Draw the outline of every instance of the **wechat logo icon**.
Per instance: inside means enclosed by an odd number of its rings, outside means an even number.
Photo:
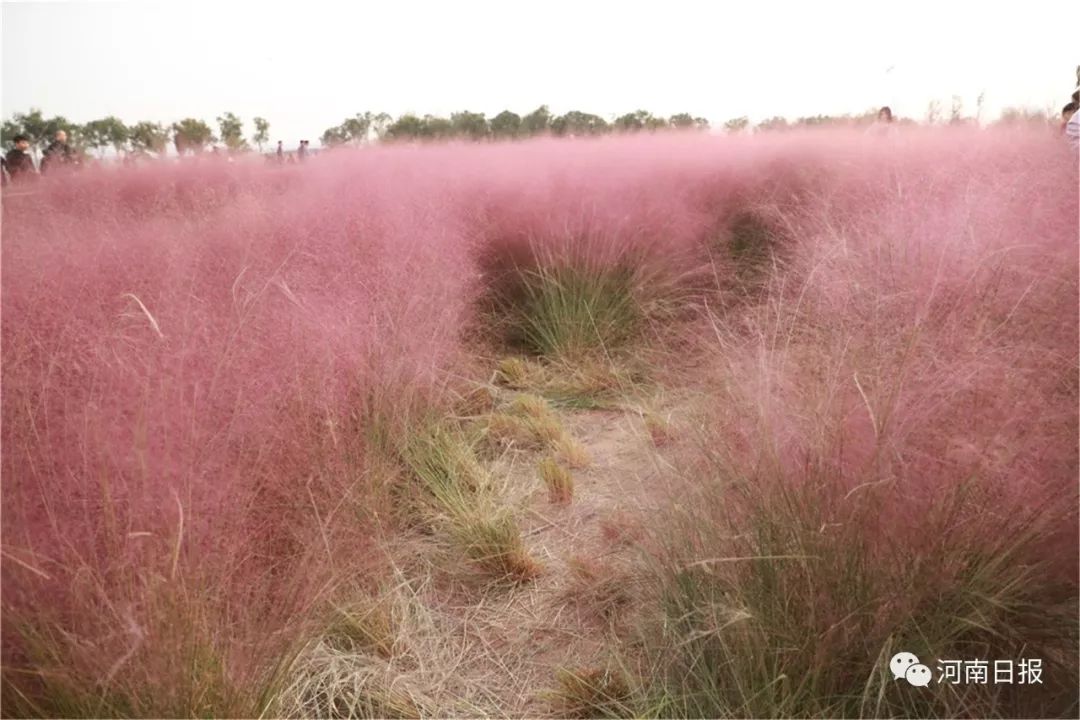
[[[913,686],[920,687],[925,687],[929,685],[932,679],[932,674],[928,666],[920,663],[918,658],[911,652],[901,652],[896,654],[891,658],[889,666],[895,680],[904,679]]]

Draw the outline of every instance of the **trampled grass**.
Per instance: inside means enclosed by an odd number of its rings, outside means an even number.
[[[739,139],[681,136],[340,152],[299,168],[207,163],[79,174],[4,200],[2,258],[3,715],[51,716],[422,716],[478,712],[454,701],[455,687],[499,686],[481,700],[492,715],[551,689],[463,677],[481,664],[463,654],[466,623],[427,653],[415,598],[408,615],[383,602],[389,550],[399,542],[447,546],[490,580],[505,608],[563,585],[621,622],[604,638],[617,670],[549,653],[536,662],[579,669],[553,680],[567,714],[789,717],[1075,716],[1077,703],[1077,179],[1075,159],[1049,134],[958,129],[917,130],[886,140],[837,131]],[[1043,686],[905,687],[885,671],[889,655],[902,649],[930,658],[1043,659]],[[575,526],[526,524],[501,495],[522,456],[531,488],[540,451],[561,469],[588,467],[588,490],[558,512]],[[645,440],[659,460],[645,469],[617,430],[622,403],[662,385],[683,389],[678,428],[647,415]],[[635,596],[626,603],[603,565],[574,572],[558,557],[563,537],[596,538],[633,567]],[[640,504],[619,480],[633,474],[677,491],[647,522],[619,514]],[[439,578],[451,609],[482,601],[454,578]],[[566,428],[605,422],[605,444],[583,448]],[[480,371],[476,350],[505,356],[491,377]],[[490,443],[509,459],[491,462]]]

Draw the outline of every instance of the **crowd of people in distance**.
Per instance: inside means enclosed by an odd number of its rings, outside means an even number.
[[[42,151],[40,161],[36,162],[31,150],[33,140],[23,133],[12,137],[12,146],[0,159],[0,173],[3,185],[20,184],[40,176],[81,168],[85,158],[69,144],[66,131],[58,129],[49,145]],[[275,155],[267,155],[267,160],[281,164],[303,162],[307,159],[310,153],[308,140],[301,140],[295,152],[286,152],[282,141],[278,141]],[[226,154],[221,152],[217,146],[213,146],[201,157],[213,159],[226,159]],[[129,153],[122,158],[123,166],[137,165],[135,157]],[[90,157],[89,164],[98,163]],[[227,160],[233,160],[230,153]]]
[[[65,168],[75,168],[81,164],[80,157],[68,143],[67,133],[63,130],[57,130],[52,141],[43,152],[39,167],[35,167],[33,156],[29,152],[31,141],[27,135],[18,135],[13,138],[13,146],[2,159],[2,169],[5,185],[8,181],[19,182],[28,179],[39,173],[46,174],[58,171]]]
[[[266,159],[268,163],[286,164],[292,164],[305,161],[309,153],[309,140],[300,140],[295,153],[287,153],[284,149],[282,141],[278,141],[274,155],[267,155]]]

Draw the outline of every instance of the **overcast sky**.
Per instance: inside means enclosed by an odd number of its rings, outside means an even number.
[[[444,114],[464,109],[494,114],[506,108],[523,114],[546,102],[555,114],[576,108],[608,117],[641,108],[663,115],[686,111],[718,123],[729,118],[842,114],[889,103],[898,114],[921,117],[935,98],[947,112],[952,95],[960,95],[972,113],[978,93],[985,92],[985,118],[1012,104],[1056,111],[1070,98],[1080,57],[1080,2],[1030,0],[1023,3],[891,1],[722,2],[654,1],[649,3],[546,0],[485,2],[420,0],[336,3],[308,0],[284,2],[4,2],[2,8],[2,117],[33,107],[80,122],[112,114],[129,122],[200,117],[210,122],[224,110],[240,114],[249,135],[253,115],[269,119],[273,140],[312,139],[347,116],[363,110]]]

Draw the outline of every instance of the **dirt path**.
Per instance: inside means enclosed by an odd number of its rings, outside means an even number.
[[[559,412],[563,425],[587,451],[592,463],[574,472],[575,494],[570,504],[553,504],[536,472],[537,453],[506,453],[491,469],[503,483],[505,500],[514,508],[528,549],[544,568],[533,581],[515,586],[474,584],[450,574],[441,578],[437,559],[431,560],[432,581],[417,596],[439,637],[430,639],[430,654],[447,665],[430,695],[440,715],[462,714],[498,717],[537,717],[557,713],[549,692],[557,686],[556,670],[604,667],[628,600],[626,562],[634,551],[630,544],[659,482],[658,455],[640,414],[631,409]]]
[[[633,567],[645,522],[665,499],[663,456],[655,446],[656,423],[644,421],[637,399],[610,410],[556,410],[560,441],[547,436],[546,449],[522,449],[512,444],[488,462],[483,501],[492,503],[490,512],[512,512],[525,549],[540,569],[536,576],[517,584],[468,558],[460,544],[436,525],[387,538],[392,573],[380,588],[357,607],[345,609],[347,642],[340,646],[329,634],[311,647],[283,695],[284,715],[388,717],[539,717],[573,713],[555,694],[561,673],[605,672],[634,624],[635,599]],[[550,455],[552,446],[564,450],[567,433],[584,449],[590,462],[572,471],[574,490],[571,502],[554,502],[536,466]],[[509,391],[510,407],[521,398]]]

